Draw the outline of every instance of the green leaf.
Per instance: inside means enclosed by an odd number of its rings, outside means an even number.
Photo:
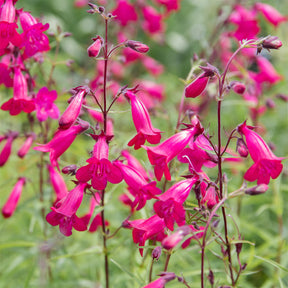
[[[259,259],[273,266],[286,272],[288,272],[288,269],[283,266],[280,264],[272,260],[263,258],[263,257],[258,256],[254,255],[254,257]]]

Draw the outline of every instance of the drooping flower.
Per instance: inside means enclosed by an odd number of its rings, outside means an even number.
[[[15,131],[11,132],[7,132],[9,133],[4,137],[6,138],[6,142],[1,152],[0,153],[0,167],[4,166],[5,164],[8,160],[11,154],[12,148],[12,144],[15,138],[17,138],[19,133]]]
[[[33,133],[28,134],[26,139],[25,141],[20,148],[17,153],[18,157],[22,158],[26,157],[25,156],[29,151],[33,143],[33,142],[36,138],[36,134],[32,132]]]
[[[15,211],[16,208],[19,201],[20,197],[22,193],[23,188],[26,182],[26,178],[24,177],[20,177],[15,185],[2,209],[2,215],[6,218],[8,218],[12,216]]]
[[[135,94],[130,91],[126,91],[125,95],[130,101],[133,121],[137,132],[137,135],[133,139],[129,141],[128,146],[133,146],[137,150],[144,144],[146,140],[151,144],[156,144],[160,142],[161,136],[161,131],[153,127],[150,118],[149,114],[146,108],[142,102],[137,98]]]
[[[172,186],[165,192],[162,195],[158,196],[159,201],[154,204],[154,209],[157,215],[161,218],[163,218],[168,229],[172,231],[174,230],[174,225],[175,221],[179,226],[185,225],[185,211],[183,205],[187,198],[193,186],[196,182],[198,178],[196,177],[192,177],[178,182]]]
[[[157,198],[156,194],[157,195],[159,194],[163,191],[157,187],[156,186],[156,181],[150,182],[149,182],[134,168],[118,161],[114,163],[116,164],[115,165],[120,168],[123,176],[124,181],[126,182],[129,188],[129,192],[135,197],[135,199],[132,204],[132,208],[136,207],[137,206],[136,210],[139,210],[145,206],[147,200],[149,200],[153,198]]]
[[[284,158],[276,157],[269,147],[259,134],[253,131],[251,126],[247,126],[246,121],[237,127],[237,130],[240,134],[245,136],[247,147],[249,151],[251,157],[254,163],[246,172],[244,176],[244,179],[252,182],[257,180],[257,184],[264,184],[268,185],[270,181],[270,177],[275,180],[279,176],[283,168],[281,161]]]
[[[154,172],[156,177],[159,182],[164,174],[167,180],[171,180],[171,177],[168,166],[168,163],[180,153],[185,147],[193,137],[197,136],[203,132],[203,130],[198,122],[198,124],[191,128],[182,131],[172,136],[157,146],[151,147],[146,146],[142,146],[147,152],[150,163],[154,166]]]
[[[77,135],[81,133],[89,128],[89,123],[82,120],[81,119],[81,123],[79,120],[79,125],[75,125],[66,130],[58,130],[55,134],[52,140],[46,144],[37,144],[40,145],[32,149],[40,151],[45,152],[50,152],[50,158],[51,164],[59,169],[58,159],[71,145],[75,139]]]
[[[89,87],[84,86],[80,86],[73,89],[75,93],[70,100],[69,106],[66,109],[62,115],[59,120],[59,128],[64,130],[67,129],[73,125],[80,113],[81,109],[85,96],[89,93],[90,89]]]
[[[284,16],[277,10],[273,7],[271,5],[258,2],[255,5],[256,10],[260,11],[268,22],[269,22],[276,27],[281,23],[284,22],[286,22],[288,19],[286,16]]]
[[[91,184],[94,189],[99,190],[104,190],[106,187],[108,182],[115,184],[121,182],[123,178],[122,175],[121,170],[115,165],[108,160],[109,152],[109,147],[107,141],[111,140],[111,136],[105,136],[103,132],[99,135],[91,135],[93,139],[97,141],[93,149],[93,156],[87,160],[89,164],[78,169],[76,173],[76,177],[78,181],[83,182],[87,182],[91,180]]]
[[[35,110],[35,105],[34,100],[28,97],[28,93],[27,82],[25,77],[22,73],[20,67],[18,66],[19,67],[15,67],[14,71],[13,92],[13,98],[9,99],[9,100],[2,104],[1,109],[5,111],[9,111],[9,114],[13,116],[17,115],[22,111],[26,113],[30,113]]]
[[[195,80],[185,87],[185,97],[190,98],[194,98],[200,95],[205,89],[208,83],[209,79],[209,77],[205,77],[203,72],[200,76],[195,79]]]
[[[24,59],[34,56],[37,52],[45,52],[50,50],[49,41],[48,37],[43,33],[50,28],[48,23],[44,24],[38,22],[29,12],[21,11],[19,19],[23,30],[22,37],[22,43],[21,47],[24,47],[24,56],[23,54]]]
[[[58,107],[53,103],[57,98],[57,92],[58,91],[54,90],[49,91],[47,87],[42,87],[38,92],[35,98],[36,112],[37,119],[41,122],[46,121],[48,117],[52,118],[53,119],[58,119],[60,114]]]
[[[145,220],[146,219],[140,219],[131,221],[127,221],[126,225],[124,226],[127,228],[133,229],[132,231],[133,241],[135,244],[139,243],[139,251],[142,257],[143,257],[143,248],[141,247],[145,246],[145,244],[146,240],[150,239],[154,239],[157,241],[162,241],[166,236],[164,233],[165,225],[164,220],[159,217],[158,215],[155,215],[151,217]]]
[[[21,44],[21,36],[16,30],[18,27],[16,23],[15,22],[15,8],[13,2],[13,0],[7,0],[2,7],[0,17],[0,49],[1,53],[0,54],[3,55],[3,50],[7,47],[10,42],[15,46],[19,47]]]

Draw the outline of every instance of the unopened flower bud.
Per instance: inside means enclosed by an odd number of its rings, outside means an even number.
[[[25,156],[28,152],[31,147],[32,144],[36,137],[36,134],[34,133],[32,133],[29,135],[28,136],[23,144],[20,148],[17,153],[18,157],[22,158],[26,157]]]
[[[266,103],[266,107],[270,109],[274,109],[276,106],[275,102],[270,98],[268,100],[267,98],[265,105]]]
[[[149,51],[149,47],[146,45],[138,41],[131,40],[127,40],[125,43],[125,46],[130,48],[140,53],[147,53]]]
[[[268,189],[269,188],[268,185],[264,184],[261,184],[254,186],[245,190],[245,194],[251,195],[252,196],[261,194],[265,193]]]
[[[265,38],[262,44],[262,47],[265,49],[279,49],[282,45],[282,43],[277,36],[267,36],[269,37]]]
[[[214,285],[214,275],[212,270],[210,268],[209,273],[207,277],[209,281],[212,286]]]
[[[176,277],[175,273],[171,272],[163,272],[158,275],[161,276],[164,280],[168,282],[169,281],[174,280]]]
[[[288,102],[288,96],[283,94],[277,94],[276,97],[284,101],[284,102]]]
[[[246,158],[248,156],[249,152],[246,144],[242,138],[238,138],[237,141],[236,147],[236,151],[238,152],[241,157]]]
[[[230,83],[230,87],[232,88],[235,93],[239,94],[243,94],[245,92],[246,88],[246,87],[243,83],[236,81],[232,81],[234,82]]]
[[[159,260],[160,256],[161,256],[162,250],[161,246],[158,246],[154,248],[152,252],[152,256],[153,260]]]
[[[71,165],[66,166],[62,169],[62,173],[65,174],[73,176],[76,174],[77,167],[78,169],[77,165],[73,164]]]
[[[96,37],[91,39],[94,41],[93,44],[90,45],[87,50],[89,58],[90,57],[97,57],[99,54],[103,45],[104,41],[102,37],[100,36],[96,36]]]

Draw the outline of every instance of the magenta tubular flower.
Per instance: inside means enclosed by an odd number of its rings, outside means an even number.
[[[129,1],[125,0],[119,0],[118,3],[117,7],[112,11],[112,14],[116,16],[115,20],[119,21],[119,22],[121,26],[125,26],[130,22],[134,22],[138,20],[138,17],[136,11],[134,7]]]
[[[176,11],[180,9],[180,1],[178,0],[156,0],[156,2],[160,4],[165,6],[167,10],[167,14],[168,13],[174,10]]]
[[[20,148],[17,153],[18,157],[22,158],[26,157],[25,156],[29,151],[33,143],[33,142],[36,138],[36,134],[34,133],[30,133],[27,137],[25,141]]]
[[[94,37],[96,38],[92,38],[93,42],[87,49],[88,56],[91,57],[97,57],[99,54],[101,50],[101,49],[103,46],[104,41],[102,37],[98,36]]]
[[[75,93],[72,97],[72,99],[68,106],[62,115],[59,120],[59,128],[64,130],[67,129],[73,125],[80,113],[81,109],[85,96],[89,93],[90,89],[90,88],[84,86],[80,86],[73,89]]]
[[[130,190],[131,194],[135,196],[135,199],[132,205],[132,209],[133,208],[137,206],[137,210],[139,210],[145,206],[147,200],[149,200],[153,198],[157,198],[156,194],[157,195],[162,193],[161,189],[157,188],[156,185],[156,181],[150,182],[150,183],[134,168],[130,166],[125,165],[118,161],[114,163],[116,164],[115,165],[120,168],[123,176],[124,181],[126,182],[129,187],[129,192]]]
[[[204,77],[205,73],[203,73],[199,76],[192,82],[185,87],[185,97],[190,98],[194,98],[200,95],[205,89],[208,83],[209,79],[209,77]]]
[[[16,67],[14,72],[13,93],[13,98],[2,104],[1,109],[5,111],[9,111],[10,115],[13,115],[11,116],[17,115],[22,111],[26,113],[30,113],[35,110],[35,105],[34,100],[28,97],[28,92],[27,83],[26,79],[22,73],[20,67]]]
[[[38,23],[36,19],[28,12],[22,11],[19,18],[23,30],[22,37],[22,43],[21,47],[24,47],[24,56],[23,54],[24,59],[32,56],[39,52],[45,52],[50,50],[49,41],[48,37],[42,32],[44,32],[49,29],[49,25],[47,22],[44,26],[42,23]]]
[[[78,181],[83,182],[87,182],[91,180],[91,184],[94,189],[99,190],[104,190],[107,185],[107,181],[114,184],[122,182],[123,177],[120,169],[108,160],[109,152],[109,147],[107,141],[111,140],[111,136],[105,136],[103,132],[99,135],[90,135],[97,141],[94,146],[93,153],[93,157],[87,160],[89,164],[78,169],[76,173],[76,177]]]
[[[4,166],[5,164],[8,160],[11,154],[12,148],[12,144],[15,138],[17,138],[18,134],[18,132],[9,132],[6,137],[6,142],[0,154],[0,167]]]
[[[126,158],[127,162],[128,162],[128,166],[135,168],[142,176],[146,180],[147,180],[148,182],[149,178],[146,171],[139,161],[138,160],[138,159],[133,156],[126,150],[122,150],[121,155]]]
[[[137,132],[137,134],[134,138],[129,141],[128,146],[136,145],[133,147],[137,150],[144,144],[146,140],[151,144],[156,144],[160,142],[161,138],[161,131],[153,127],[150,118],[149,114],[146,108],[142,102],[137,98],[135,94],[130,91],[126,91],[125,95],[130,101],[133,121]]]
[[[149,34],[153,34],[152,35],[163,31],[162,15],[157,12],[152,6],[145,5],[142,10],[144,21],[142,26],[143,30]]]
[[[133,241],[136,245],[138,242],[140,249],[139,247],[139,251],[142,257],[143,257],[143,248],[140,248],[146,245],[145,244],[146,240],[150,239],[154,239],[157,241],[162,241],[166,236],[164,233],[165,225],[164,220],[159,217],[155,215],[145,220],[145,219],[134,220],[132,221],[127,221],[128,226],[126,227],[133,229],[132,233],[133,239]]]
[[[67,196],[68,192],[65,182],[62,176],[54,169],[52,165],[48,165],[48,169],[50,178],[50,181],[52,185],[56,195],[56,198],[55,203],[56,203]]]
[[[157,215],[161,218],[163,218],[168,229],[172,231],[174,230],[174,225],[175,221],[179,226],[185,225],[185,211],[183,207],[183,204],[186,200],[193,186],[199,178],[195,177],[193,178],[189,178],[176,183],[172,186],[165,192],[157,198],[161,201],[157,201],[154,205],[154,209]]]
[[[243,124],[239,125],[237,129],[240,134],[245,136],[247,147],[249,151],[251,157],[254,163],[246,172],[244,176],[244,179],[252,182],[257,180],[257,184],[264,184],[268,185],[270,181],[270,177],[275,180],[279,176],[283,168],[281,161],[283,158],[276,157],[263,139],[257,133],[253,131],[251,126],[246,126],[246,120]]]
[[[15,22],[15,8],[13,2],[13,0],[6,0],[5,3],[2,8],[0,18],[0,51],[4,49],[8,46],[9,43],[11,43],[15,46],[19,47],[21,44],[21,36],[16,30],[18,27],[16,23]]]
[[[136,51],[136,52],[143,53],[147,53],[149,51],[149,47],[146,45],[138,41],[132,40],[128,40],[125,42],[125,46],[130,48]]]
[[[24,184],[25,186],[26,180],[24,177],[20,177],[14,187],[10,195],[7,200],[2,209],[2,215],[6,218],[8,218],[12,216],[15,211],[16,208],[19,201],[20,197],[22,193],[23,188]]]
[[[203,130],[199,124],[195,126],[186,130],[184,130],[174,135],[158,145],[159,146],[152,147],[142,146],[147,152],[150,163],[154,166],[154,172],[157,180],[160,181],[164,173],[167,180],[171,180],[171,177],[168,166],[168,163],[181,152],[193,137],[201,134]]]
[[[46,121],[49,117],[53,119],[58,119],[60,114],[58,107],[53,103],[57,98],[57,92],[58,91],[54,90],[49,91],[47,87],[42,87],[38,92],[35,98],[36,112],[37,119],[41,122]]]
[[[146,285],[141,288],[165,288],[166,283],[170,281],[175,279],[176,277],[177,276],[173,273],[171,273],[175,275],[169,277],[165,276],[159,278],[155,280],[147,285]]]
[[[11,74],[10,61],[10,55],[4,55],[0,61],[0,84],[4,84],[7,88],[13,87],[13,79],[10,74]]]
[[[269,22],[276,27],[281,23],[284,22],[286,22],[288,19],[286,16],[284,16],[277,10],[273,7],[271,5],[258,2],[255,5],[256,10],[260,11],[266,19]]]
[[[57,167],[59,171],[59,169],[58,158],[68,149],[75,139],[77,135],[81,133],[89,128],[89,123],[86,122],[82,120],[81,121],[80,125],[77,125],[73,126],[66,130],[59,130],[55,133],[54,137],[51,141],[46,144],[37,144],[40,145],[32,149],[44,152],[50,152],[50,159],[52,166]]]

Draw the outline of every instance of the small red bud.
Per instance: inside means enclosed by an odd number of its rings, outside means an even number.
[[[62,169],[62,173],[65,174],[70,175],[72,176],[76,174],[77,166],[78,165],[73,164],[71,165],[66,166]]]
[[[147,53],[149,51],[149,47],[146,45],[138,41],[131,40],[127,40],[125,43],[125,46],[130,48],[140,53]]]
[[[246,87],[243,83],[236,81],[234,81],[230,83],[230,87],[232,88],[235,93],[239,94],[243,94],[245,92],[246,88]]]
[[[268,189],[269,188],[268,185],[264,184],[261,184],[254,186],[245,190],[245,194],[251,195],[252,196],[261,194],[265,193]]]
[[[152,252],[152,256],[153,260],[159,260],[160,256],[161,256],[162,250],[161,246],[158,246],[154,248]]]
[[[249,152],[247,147],[246,144],[242,138],[238,138],[237,141],[236,147],[236,151],[238,152],[241,157],[246,158],[248,156]]]
[[[277,36],[269,36],[265,38],[262,43],[262,47],[265,49],[279,49],[282,45],[282,43]]]

